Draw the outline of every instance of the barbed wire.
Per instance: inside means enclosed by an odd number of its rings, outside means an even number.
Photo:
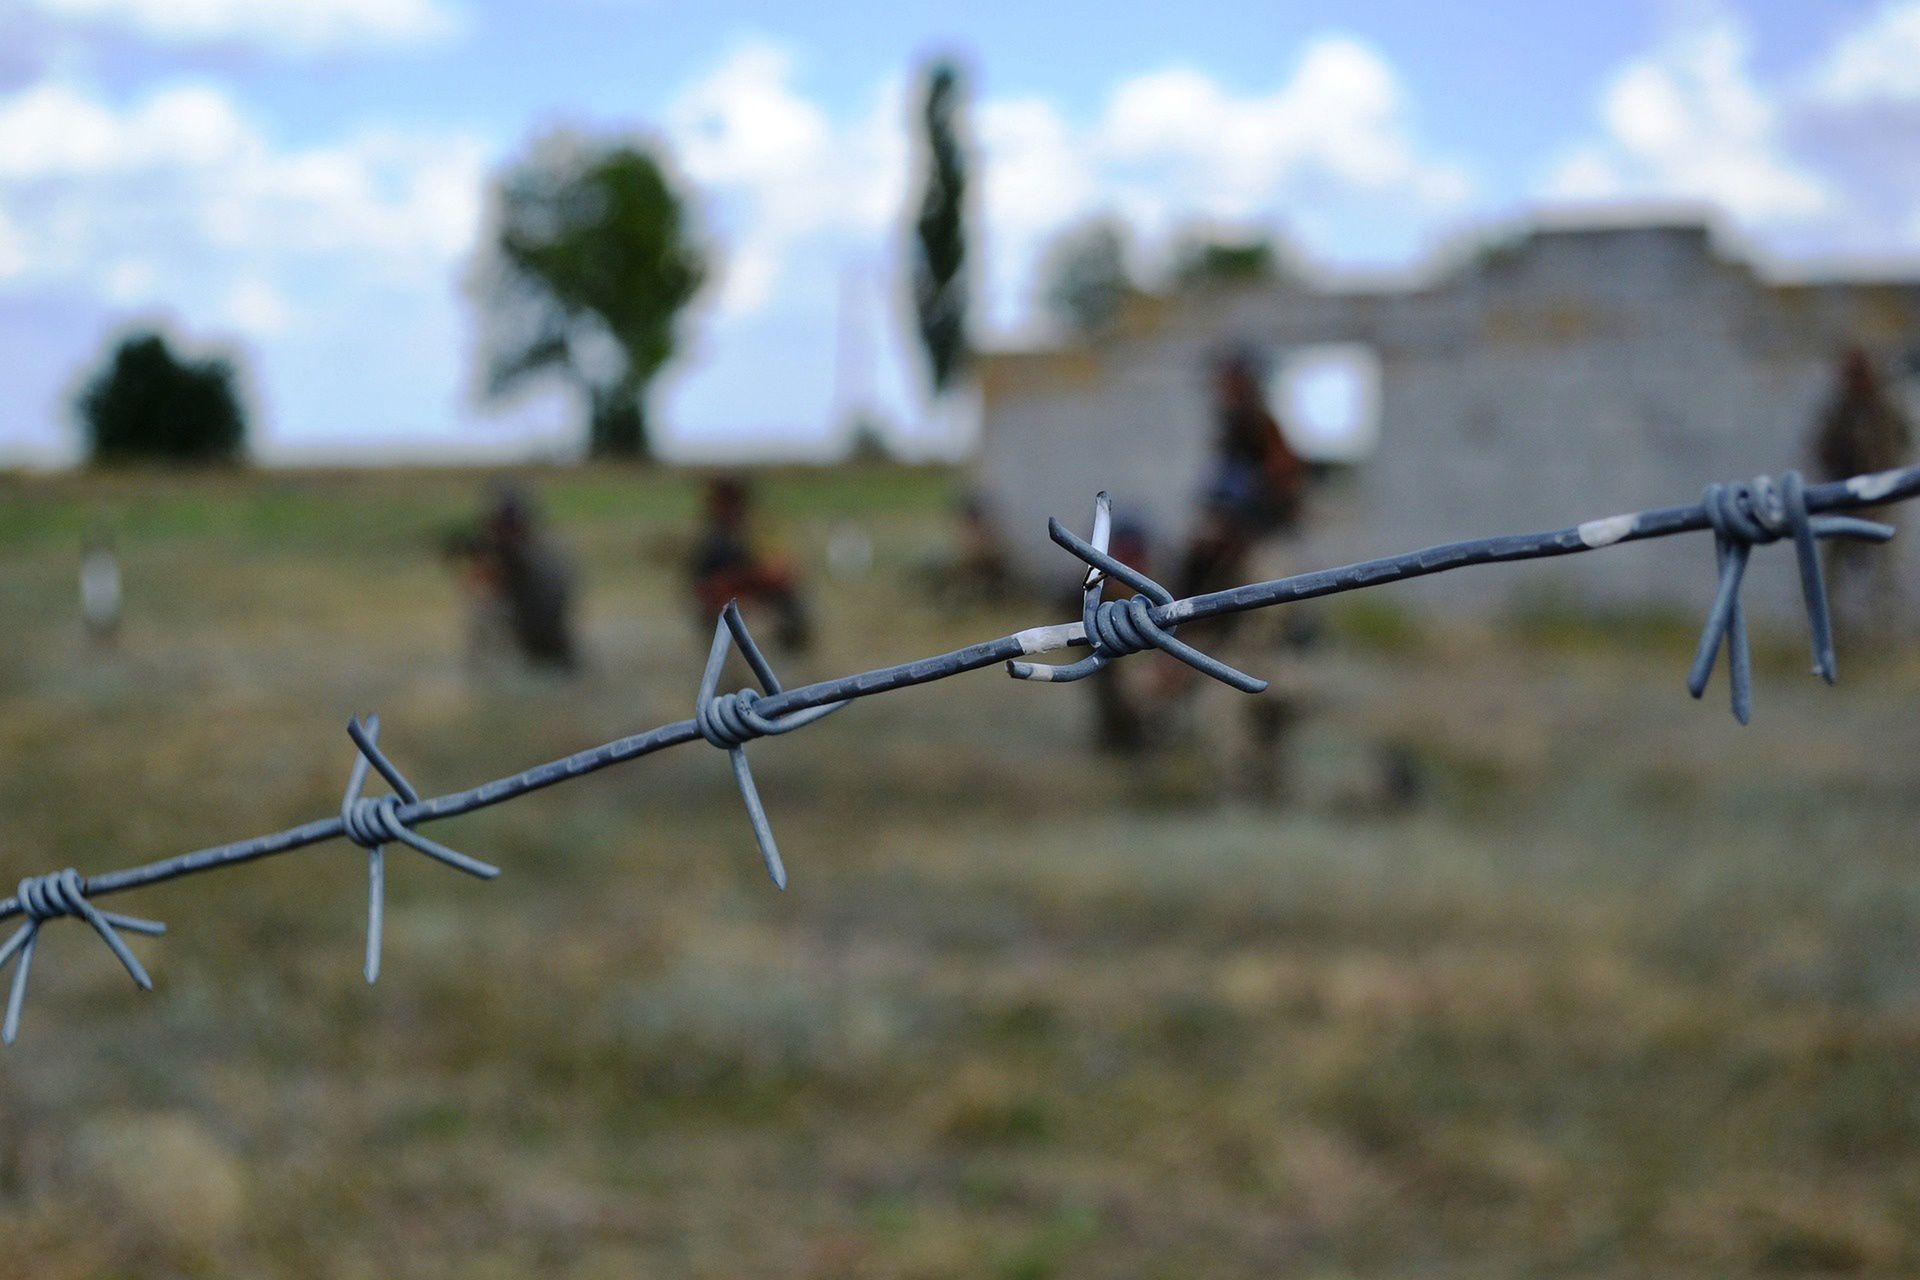
[[[1584,553],[1618,544],[1711,529],[1719,580],[1686,687],[1698,699],[1722,648],[1727,651],[1732,713],[1744,725],[1752,715],[1751,664],[1739,591],[1752,548],[1788,538],[1794,542],[1816,673],[1831,684],[1836,674],[1828,603],[1816,542],[1830,537],[1885,542],[1895,531],[1884,523],[1824,513],[1889,505],[1920,494],[1920,466],[1807,487],[1797,472],[1707,487],[1700,503],[1613,516],[1547,532],[1479,538],[1177,599],[1159,583],[1110,555],[1111,509],[1107,493],[1098,494],[1091,541],[1050,520],[1050,537],[1086,565],[1080,621],[1036,627],[913,661],[785,690],[733,603],[721,612],[691,716],[461,791],[424,799],[378,746],[379,717],[351,718],[346,729],[356,750],[339,814],[269,834],[87,878],[71,868],[21,880],[15,896],[0,901],[0,920],[26,919],[0,948],[0,970],[15,964],[0,1040],[13,1044],[39,932],[48,921],[72,916],[90,924],[142,990],[153,983],[118,931],[164,934],[160,923],[99,910],[89,899],[277,855],[342,837],[368,852],[369,898],[364,974],[370,984],[378,979],[384,911],[384,846],[397,842],[466,874],[492,880],[501,870],[418,834],[418,824],[465,814],[699,738],[726,752],[763,861],[774,884],[784,890],[787,875],[746,756],[749,741],[799,729],[864,698],[1002,664],[1016,680],[1076,682],[1135,652],[1156,648],[1202,674],[1246,693],[1260,693],[1267,682],[1228,666],[1175,637],[1182,624],[1469,567]],[[730,650],[738,650],[762,688],[721,694],[717,686]],[[1088,656],[1062,666],[1034,663],[1033,656],[1077,647],[1090,648]],[[361,794],[371,768],[392,790],[379,798]],[[1124,601],[1103,599],[1108,577],[1138,593]]]

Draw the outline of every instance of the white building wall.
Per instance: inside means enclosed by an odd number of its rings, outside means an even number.
[[[1093,491],[1108,487],[1123,514],[1145,518],[1166,558],[1185,539],[1208,460],[1208,367],[1212,354],[1230,343],[1278,354],[1302,343],[1369,341],[1381,356],[1380,448],[1337,499],[1320,504],[1309,540],[1292,555],[1311,568],[1483,534],[1553,528],[1612,513],[1696,501],[1703,483],[1808,466],[1808,438],[1844,345],[1858,337],[1908,353],[1920,350],[1920,287],[1861,295],[1846,287],[1780,291],[1716,254],[1696,227],[1541,234],[1438,287],[1405,293],[1335,294],[1275,289],[1176,300],[1150,329],[1081,355],[1078,378],[1003,379],[988,397],[978,478],[1020,569],[1040,582],[1071,581],[1072,568],[1044,538],[1047,513],[1084,529]],[[1473,569],[1388,589],[1425,604],[1473,608],[1549,599],[1580,606],[1700,610],[1712,592],[1711,542],[1706,538],[1627,546],[1527,565]],[[1800,608],[1790,553],[1759,556],[1745,599],[1760,616],[1789,617]],[[1920,537],[1898,550],[1909,607],[1920,605]]]

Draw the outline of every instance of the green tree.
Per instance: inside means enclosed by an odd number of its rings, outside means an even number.
[[[575,384],[586,402],[589,452],[595,456],[642,457],[648,450],[647,390],[676,350],[678,319],[706,279],[707,261],[691,230],[689,210],[656,154],[633,145],[560,135],[544,139],[498,178],[496,197],[497,238],[478,278],[486,391],[494,399],[510,395],[532,379],[556,375]]]
[[[966,225],[968,161],[961,135],[962,89],[959,70],[950,62],[938,61],[929,68],[922,108],[924,185],[916,221],[911,266],[912,284],[919,332],[927,359],[931,384],[936,394],[948,388],[966,362],[968,300]]]
[[[77,397],[77,408],[87,434],[91,460],[98,463],[147,459],[183,462],[229,462],[241,458],[247,425],[232,361],[218,356],[195,360],[179,357],[161,333],[144,329],[122,337],[103,367],[90,378]]]
[[[1113,218],[1099,218],[1062,233],[1049,247],[1041,265],[1042,289],[1041,303],[1049,316],[1067,332],[1084,338],[1098,336],[1111,326],[1134,287],[1126,262],[1127,236],[1124,226]]]
[[[1181,286],[1235,285],[1289,279],[1292,274],[1283,253],[1273,240],[1257,235],[1243,238],[1225,237],[1203,233],[1192,233],[1185,237],[1174,255],[1174,280]]]

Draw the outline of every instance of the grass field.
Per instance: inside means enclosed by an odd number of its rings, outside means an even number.
[[[1894,646],[1843,646],[1841,686],[1820,686],[1790,635],[1761,653],[1756,723],[1737,730],[1718,682],[1699,706],[1681,688],[1691,637],[1665,624],[1417,627],[1393,611],[1390,589],[1329,613],[1287,803],[1235,800],[1205,733],[1142,765],[1093,754],[1086,690],[1017,685],[992,672],[873,701],[752,754],[793,878],[784,896],[767,884],[723,759],[700,743],[429,829],[507,871],[489,886],[391,851],[385,976],[362,982],[363,855],[340,843],[108,900],[173,928],[136,944],[160,989],[141,997],[86,928],[61,922],[42,940],[20,1044],[0,1057],[0,1274],[310,1276],[1611,1276],[1920,1274],[1920,662]],[[589,672],[571,683],[526,676],[482,687],[464,669],[459,594],[435,542],[473,504],[480,477],[450,473],[0,480],[0,883],[67,865],[100,872],[334,812],[351,759],[347,713],[380,711],[385,748],[426,792],[449,790],[689,713],[702,655],[673,558],[696,502],[693,477],[589,470],[540,476],[548,509],[587,567]],[[878,470],[767,475],[765,498],[821,588],[821,645],[784,668],[794,680],[839,673],[1052,619],[1042,606],[934,607],[914,587],[945,543],[950,477]],[[128,624],[114,653],[83,643],[72,585],[81,537],[95,525],[116,529],[128,580]],[[1366,798],[1381,745],[1410,751],[1428,785],[1419,805],[1386,813]],[[878,557],[867,577],[831,581],[819,565],[830,528],[851,518],[872,534]],[[1227,699],[1202,704],[1202,725],[1231,718]],[[1710,553],[1688,543],[1703,595]]]

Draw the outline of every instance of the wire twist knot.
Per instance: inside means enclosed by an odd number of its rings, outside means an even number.
[[[347,839],[364,848],[373,848],[392,841],[403,841],[408,828],[399,820],[398,811],[401,801],[398,795],[389,795],[377,798],[361,797],[342,809],[342,819]]]
[[[115,929],[120,929],[151,936],[165,933],[164,923],[100,910],[87,901],[84,882],[75,868],[69,869],[26,878],[19,882],[16,894],[26,921],[0,948],[0,968],[17,959],[0,1039],[10,1046],[15,1041],[30,968],[40,929],[47,921],[67,917],[83,919],[92,926],[141,989],[152,990],[153,984],[147,972]]]
[[[735,602],[730,601],[722,610],[697,695],[694,722],[699,733],[712,746],[726,750],[767,871],[777,888],[785,890],[787,874],[751,773],[743,746],[755,738],[789,732],[818,720],[846,706],[847,699],[770,718],[753,708],[762,695],[750,688],[727,694],[716,693],[729,648],[736,646],[768,695],[780,694],[783,687],[748,630]]]
[[[696,724],[701,734],[710,745],[729,750],[740,748],[753,739],[782,731],[779,725],[753,710],[753,704],[761,696],[754,690],[748,688],[732,693],[720,694],[701,702],[696,709]]]
[[[19,882],[17,895],[26,918],[35,922],[80,915],[85,904],[83,889],[76,870],[68,870],[24,878]]]
[[[1814,672],[1831,685],[1837,676],[1828,599],[1816,540],[1837,537],[1884,543],[1895,534],[1891,526],[1855,517],[1808,514],[1803,477],[1796,471],[1785,471],[1777,482],[1767,475],[1729,484],[1709,484],[1701,501],[1714,535],[1718,585],[1688,676],[1689,692],[1701,698],[1723,640],[1727,649],[1731,710],[1741,724],[1749,723],[1752,707],[1751,658],[1739,592],[1752,548],[1790,537],[1794,543],[1804,602],[1808,617]]]
[[[420,795],[378,747],[379,717],[373,714],[363,725],[357,716],[349,721],[348,733],[358,749],[339,813],[345,837],[368,853],[369,900],[364,972],[368,984],[376,983],[380,970],[384,914],[384,844],[397,841],[453,868],[482,879],[493,879],[501,873],[499,868],[455,851],[415,832],[400,816],[401,805],[418,803]],[[366,797],[361,794],[371,765],[393,788],[392,793],[381,797]]]
[[[1097,495],[1093,542],[1086,542],[1067,530],[1057,519],[1049,519],[1049,532],[1053,540],[1089,566],[1083,585],[1083,629],[1092,653],[1071,664],[1051,665],[1009,660],[1006,668],[1015,679],[1070,683],[1094,674],[1119,658],[1154,647],[1205,675],[1249,694],[1265,691],[1269,682],[1243,673],[1175,638],[1175,626],[1161,624],[1153,609],[1172,605],[1175,597],[1159,583],[1109,554],[1108,548],[1111,530],[1111,500],[1105,491]],[[1110,576],[1133,588],[1138,594],[1124,600],[1103,600],[1104,581]]]
[[[1123,600],[1102,600],[1085,622],[1096,651],[1115,658],[1163,645],[1170,636],[1170,632],[1160,627],[1151,617],[1151,601],[1141,593]]]

